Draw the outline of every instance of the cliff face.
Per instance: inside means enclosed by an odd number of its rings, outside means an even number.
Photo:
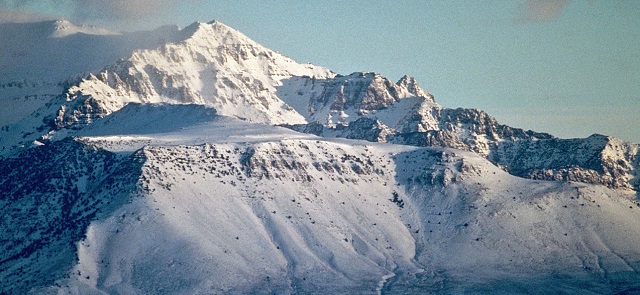
[[[489,158],[496,162],[505,166],[510,173],[518,176],[535,179],[542,179],[562,181],[574,181],[601,184],[614,188],[638,189],[637,174],[639,162],[637,158],[638,150],[638,145],[623,142],[614,138],[600,135],[593,135],[585,139],[572,139],[568,140],[556,139],[505,143],[499,146]]]
[[[450,109],[439,106],[430,95],[420,88],[412,78],[404,77],[395,84],[378,75],[370,73],[355,73],[350,75],[320,81],[310,78],[295,78],[285,89],[291,93],[297,93],[297,99],[310,102],[300,105],[295,109],[305,116],[309,124],[287,124],[291,129],[316,135],[420,146],[431,146],[455,148],[475,152],[514,175],[527,178],[560,181],[573,181],[600,184],[613,188],[637,189],[636,171],[639,162],[636,156],[639,145],[622,142],[613,138],[595,135],[585,139],[559,139],[547,134],[534,132],[499,124],[496,119],[481,110],[471,109]]]

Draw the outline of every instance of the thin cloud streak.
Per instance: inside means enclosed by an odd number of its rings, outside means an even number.
[[[180,2],[171,0],[55,0],[0,0],[0,9],[3,9],[2,19],[12,20],[15,19],[21,20],[30,18],[20,11],[46,11],[58,16],[57,18],[63,18],[80,23],[92,23],[112,27],[133,29],[138,25],[148,23],[161,24],[161,20],[169,18],[177,9],[177,5],[185,2]]]
[[[34,13],[26,11],[19,10],[13,9],[6,9],[0,8],[0,23],[23,23],[43,21],[54,20],[59,19],[59,17],[43,14]]]
[[[100,0],[73,0],[72,3],[75,10],[74,15],[80,20],[105,20],[128,21],[144,19],[148,19],[164,15],[171,11],[175,8],[176,1],[168,0],[112,0],[108,1]]]

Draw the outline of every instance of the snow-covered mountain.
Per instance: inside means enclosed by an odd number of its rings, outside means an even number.
[[[1,32],[13,32],[19,42],[60,46],[40,60],[4,60],[6,83],[0,97],[15,109],[0,126],[0,229],[0,293],[15,294],[268,294],[317,293],[340,294],[491,293],[615,293],[640,289],[640,204],[637,198],[638,145],[599,135],[583,139],[564,139],[503,125],[481,110],[444,108],[410,76],[395,82],[373,72],[339,75],[321,67],[296,62],[253,41],[241,33],[219,22],[197,23],[183,29],[169,27],[147,32],[119,34],[63,22],[0,25]],[[52,74],[46,69],[64,64],[46,61],[74,57],[78,59]],[[3,49],[30,48],[26,55],[39,53],[39,47],[8,42]]]
[[[80,79],[66,81],[64,93],[58,96],[42,95],[27,103],[22,99],[13,100],[30,114],[0,128],[0,154],[10,155],[18,150],[52,139],[66,137],[69,129],[80,129],[98,119],[106,116],[132,102],[147,103],[199,104],[214,107],[219,114],[254,122],[292,126],[295,130],[322,135],[423,146],[448,147],[476,152],[515,175],[534,179],[565,180],[604,184],[610,187],[638,189],[636,172],[640,162],[636,157],[638,145],[606,140],[561,140],[548,135],[502,125],[483,111],[472,109],[450,109],[439,106],[431,95],[420,87],[414,78],[405,76],[395,83],[376,73],[355,73],[345,76],[335,74],[327,69],[307,64],[299,64],[258,44],[239,32],[219,22],[193,24],[181,30],[169,27],[145,33],[152,37],[140,38],[143,45],[157,44],[157,33],[168,32],[164,37],[170,40],[149,49],[131,49],[134,44],[120,46],[128,56]],[[82,32],[106,33],[94,28],[84,28],[62,21],[28,25],[13,24],[13,32],[35,30],[47,40],[57,40],[79,35],[97,37],[91,45],[103,51],[110,46],[100,46],[106,35],[86,34]],[[101,58],[76,68],[86,70],[106,62],[109,58]],[[576,143],[582,147],[574,156]],[[33,111],[47,99],[47,104]],[[24,37],[27,41],[42,38]]]
[[[244,119],[253,122],[281,124],[306,122],[303,117],[277,97],[275,87],[282,85],[282,80],[297,76],[327,78],[336,75],[327,69],[311,65],[299,64],[254,42],[239,32],[219,22],[205,23],[196,23],[177,32],[175,40],[161,44],[153,49],[141,49],[133,51],[128,58],[120,60],[98,72],[89,74],[84,78],[69,82],[63,94],[56,96],[39,109],[15,123],[6,126],[0,136],[1,153],[7,155],[25,146],[30,146],[34,140],[47,140],[57,131],[64,129],[80,129],[95,120],[106,116],[131,102],[189,104],[201,104],[215,107],[220,114]]]

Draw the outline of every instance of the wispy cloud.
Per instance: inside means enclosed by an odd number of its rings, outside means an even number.
[[[152,18],[166,15],[166,14],[174,9],[177,2],[172,0],[83,0],[71,0],[74,10],[75,17],[81,20],[106,20],[127,21]]]
[[[527,0],[521,8],[520,17],[519,15],[518,21],[529,22],[544,22],[553,20],[557,18],[569,2],[569,0]]]
[[[22,18],[25,11],[35,11],[58,16],[75,22],[88,23],[96,23],[102,25],[121,27],[126,27],[133,25],[147,23],[160,23],[162,19],[167,19],[176,9],[176,5],[182,2],[171,0],[0,0],[0,9],[4,9],[4,15],[7,19]]]
[[[18,23],[33,22],[49,20],[53,20],[57,19],[57,17],[49,15],[13,9],[8,9],[0,8],[0,23]]]

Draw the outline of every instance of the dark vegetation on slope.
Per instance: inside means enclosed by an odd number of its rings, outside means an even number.
[[[29,149],[23,152],[16,157],[0,160],[0,228],[0,278],[0,290],[9,294],[25,294],[31,287],[49,285],[66,274],[77,261],[77,242],[83,239],[88,225],[101,214],[106,213],[127,201],[124,197],[130,196],[137,188],[136,180],[141,160],[137,154],[125,161],[115,154],[84,145],[69,138],[48,145]]]

